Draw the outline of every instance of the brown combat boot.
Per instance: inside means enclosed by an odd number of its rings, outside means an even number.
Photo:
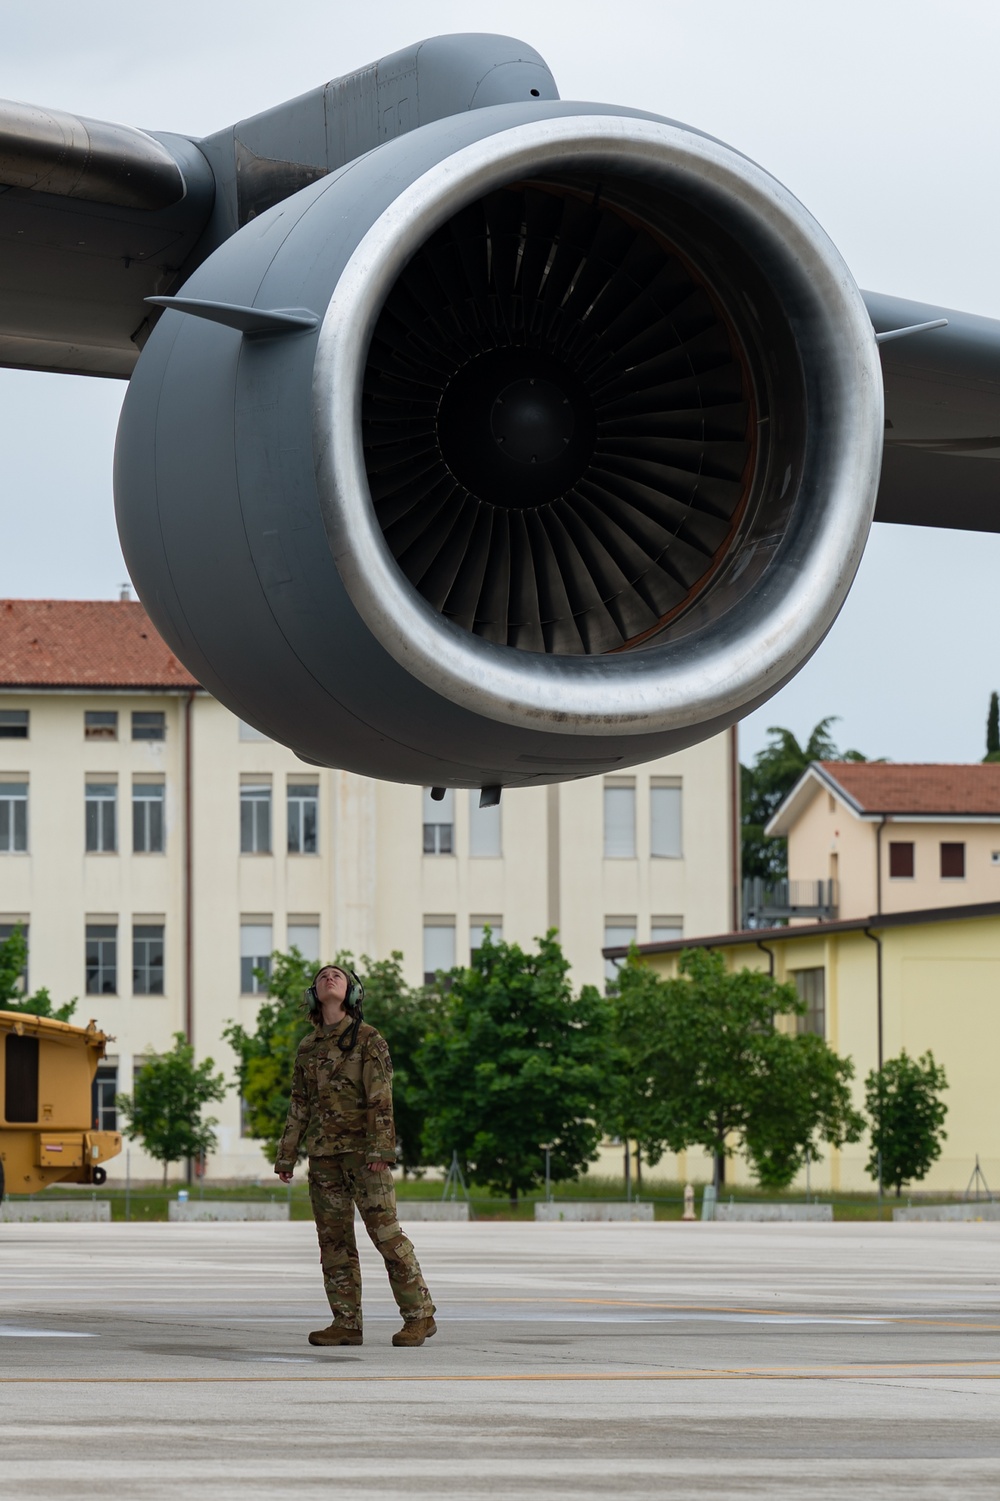
[[[437,1327],[433,1316],[405,1320],[402,1329],[392,1336],[392,1345],[396,1347],[418,1347],[437,1332]]]
[[[363,1344],[363,1332],[359,1329],[334,1322],[330,1326],[310,1333],[308,1339],[310,1344],[316,1346],[359,1346]]]

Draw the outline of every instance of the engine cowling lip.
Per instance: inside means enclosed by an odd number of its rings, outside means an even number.
[[[411,182],[364,235],[342,273],[321,326],[314,372],[314,442],[321,513],[336,564],[356,608],[377,639],[401,665],[441,696],[505,724],[568,734],[610,735],[673,729],[740,713],[742,707],[774,690],[814,651],[837,615],[858,567],[874,509],[882,446],[881,372],[870,321],[855,283],[831,241],[797,200],[763,170],[725,145],[682,126],[643,117],[573,114],[503,128],[452,153]],[[820,441],[834,476],[812,507],[813,545],[788,554],[779,583],[773,567],[742,615],[739,630],[726,616],[696,637],[616,657],[546,657],[484,642],[436,613],[405,578],[387,547],[371,502],[361,437],[362,384],[369,342],[385,299],[416,244],[469,202],[505,183],[531,175],[594,168],[671,175],[694,191],[736,205],[798,270],[809,336],[830,358],[824,406],[829,428]]]

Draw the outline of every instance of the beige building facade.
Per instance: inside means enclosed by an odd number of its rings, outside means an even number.
[[[293,945],[316,960],[343,950],[378,958],[399,949],[410,983],[469,959],[485,928],[526,946],[551,927],[558,929],[576,983],[602,984],[610,970],[601,948],[613,943],[662,941],[732,926],[738,886],[737,762],[731,734],[620,776],[505,792],[499,809],[480,810],[477,795],[456,791],[435,803],[429,791],[312,767],[242,723],[196,684],[162,644],[138,603],[8,601],[0,607],[0,938],[21,922],[29,940],[28,985],[48,987],[56,1003],[78,996],[75,1021],[95,1020],[117,1038],[98,1087],[102,1124],[111,1126],[114,1092],[131,1090],[135,1062],[182,1031],[231,1078],[234,1061],[221,1033],[230,1019],[252,1027],[261,996],[254,968]],[[254,1176],[268,1169],[257,1143],[242,1137],[236,1091],[217,1107],[219,1148],[207,1171],[217,1177]],[[151,1176],[154,1167],[131,1147],[132,1175]],[[112,1177],[124,1175],[124,1157],[112,1165]]]
[[[834,884],[831,916],[847,920],[867,915],[1000,901],[1000,764],[916,765],[885,763],[822,762],[811,765],[768,824],[767,835],[787,837],[789,882],[800,895],[822,882]]]

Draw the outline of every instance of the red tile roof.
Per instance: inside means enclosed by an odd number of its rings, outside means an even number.
[[[978,764],[917,764],[838,762],[819,762],[822,771],[837,783],[862,812],[876,814],[1000,815],[1000,763]]]
[[[129,601],[22,600],[0,600],[0,686],[9,687],[149,688],[153,689],[198,687],[197,682],[160,638],[140,603]]]

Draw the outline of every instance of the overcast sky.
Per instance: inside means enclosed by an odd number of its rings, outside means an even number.
[[[698,0],[504,0],[380,0],[369,5],[266,0],[175,0],[167,7],[37,0],[4,7],[0,96],[197,137],[427,36],[449,31],[495,31],[523,37],[545,55],[564,98],[612,100],[672,116],[715,134],[757,160],[796,193],[832,235],[862,287],[1000,318],[1000,206],[996,162],[1000,7],[992,0]],[[822,715],[838,714],[840,743],[897,760],[970,760],[982,757],[988,692],[1000,684],[997,614],[1000,537],[876,527],[853,593],[827,641],[795,681],[741,727],[743,759],[761,748],[769,724],[787,725],[802,737]],[[114,598],[127,576],[114,530],[111,490],[112,447],[124,383],[0,370],[4,521],[0,554],[0,595]]]

